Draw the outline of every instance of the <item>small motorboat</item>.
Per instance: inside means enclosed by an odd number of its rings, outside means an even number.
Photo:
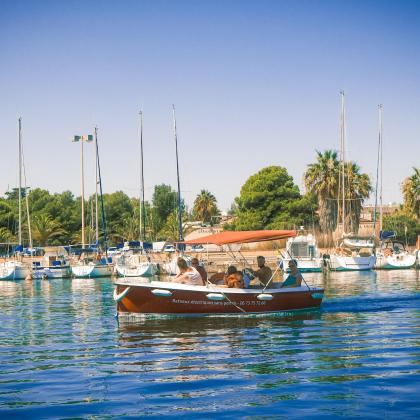
[[[215,285],[207,281],[206,285],[201,286],[158,281],[150,281],[144,278],[119,278],[114,281],[116,287],[114,291],[114,299],[117,303],[117,315],[152,315],[179,316],[238,315],[273,314],[301,310],[310,310],[319,308],[322,302],[324,292],[322,288],[308,286],[307,284],[291,288],[280,288],[271,283],[264,287],[254,288],[229,288]],[[224,232],[191,241],[183,242],[191,245],[196,243],[221,245],[236,243],[248,243],[281,239],[296,236],[296,231],[270,231],[246,231]]]
[[[315,237],[311,233],[305,234],[303,230],[301,230],[299,235],[288,239],[286,243],[286,252],[282,254],[283,269],[287,272],[289,271],[288,266],[290,259],[295,259],[300,272],[321,272],[323,267],[323,259],[321,254],[318,250]]]

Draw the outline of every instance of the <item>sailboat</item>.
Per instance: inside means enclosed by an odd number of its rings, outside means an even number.
[[[103,202],[102,185],[100,170],[99,154],[97,128],[96,126],[94,131],[95,153],[95,202],[96,246],[94,249],[88,248],[85,249],[84,238],[84,210],[83,203],[84,199],[83,194],[84,173],[83,168],[83,156],[82,159],[82,253],[80,256],[78,261],[74,262],[71,266],[73,276],[79,278],[89,278],[108,277],[112,275],[114,270],[111,258],[108,257],[107,252],[107,241],[106,226]],[[105,250],[105,254],[103,255],[98,251],[99,243],[99,229],[98,206],[98,184],[100,188],[100,192],[102,215],[102,224],[104,236]],[[83,138],[82,141],[82,149],[83,147]],[[91,136],[87,136],[88,140]]]
[[[177,253],[167,262],[163,266],[166,273],[170,275],[176,275],[180,272],[177,264],[177,260],[179,256],[179,252],[181,253],[182,259],[183,257],[189,266],[191,262],[191,257],[182,254],[186,246],[182,243],[184,240],[183,236],[182,215],[182,204],[180,182],[179,168],[178,151],[178,140],[176,120],[175,113],[175,107],[173,104],[173,131],[175,143],[176,160],[177,178],[177,186],[178,228],[178,234]]]
[[[377,171],[375,195],[374,228],[374,232],[376,233],[377,204],[378,186],[378,180],[380,177],[379,202],[379,234],[380,246],[376,251],[376,260],[375,269],[385,269],[389,270],[396,269],[406,269],[414,267],[416,260],[416,256],[407,251],[403,243],[397,240],[395,232],[389,231],[383,231],[383,214],[382,209],[383,205],[382,196],[383,161],[382,157],[383,153],[383,126],[382,122],[383,112],[383,105],[378,105],[379,117],[379,133],[378,148]]]
[[[338,204],[340,204],[340,192],[341,195],[342,237],[339,245],[331,255],[327,262],[330,269],[334,271],[361,271],[370,270],[374,267],[376,259],[373,251],[374,247],[374,242],[372,238],[368,237],[362,237],[356,234],[348,233],[345,232],[346,203],[345,192],[345,116],[344,91],[340,92],[341,100],[340,125],[340,168],[339,183]],[[340,211],[338,211],[338,218],[340,215]]]
[[[19,151],[18,155],[19,161],[19,176],[18,199],[18,245],[15,250],[15,254],[23,251],[22,230],[22,199],[21,195],[22,187],[22,139],[22,119],[18,118],[18,145]],[[0,264],[0,280],[18,280],[25,279],[30,272],[28,268],[24,266],[22,262],[17,260],[7,261]]]
[[[150,256],[145,254],[145,231],[146,219],[144,193],[144,171],[143,148],[143,114],[141,110],[139,113],[140,119],[140,146],[141,176],[140,207],[140,243],[141,247],[140,252],[128,248],[123,254],[116,259],[116,264],[115,268],[118,275],[125,277],[148,277],[158,273],[158,266],[152,262]]]

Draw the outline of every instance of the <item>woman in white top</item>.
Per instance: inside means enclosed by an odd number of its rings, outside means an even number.
[[[203,281],[201,276],[199,272],[193,267],[189,267],[184,259],[180,257],[177,261],[177,264],[179,268],[179,274],[171,281],[178,283],[194,285],[203,285]]]

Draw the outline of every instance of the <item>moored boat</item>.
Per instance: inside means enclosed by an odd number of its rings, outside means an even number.
[[[45,254],[41,260],[32,262],[31,276],[35,279],[44,279],[67,278],[71,276],[71,268],[68,259],[68,253],[64,247],[45,247],[44,250]]]
[[[288,266],[289,259],[295,259],[300,272],[321,272],[323,265],[323,259],[317,247],[315,237],[311,233],[305,234],[302,233],[297,236],[288,239],[286,243],[286,253],[283,253],[282,259],[283,265],[283,269],[287,272],[289,271]]]
[[[116,261],[115,269],[118,275],[124,277],[148,277],[157,274],[158,270],[157,265],[150,261],[150,258],[144,255],[140,254],[124,255],[123,253]]]
[[[32,266],[32,270],[31,274],[34,279],[45,279],[66,278],[70,277],[71,273],[71,268],[67,261],[59,259],[53,261],[48,265],[42,265],[38,262],[34,262]]]
[[[17,261],[7,261],[0,264],[0,280],[21,280],[26,278],[30,271],[27,267],[24,266],[21,262]]]
[[[369,237],[363,237],[355,235],[345,237],[339,246],[328,258],[327,263],[330,270],[335,271],[365,271],[373,269],[375,265],[376,259],[375,255],[373,251],[374,245],[373,239]]]
[[[74,277],[81,278],[89,278],[108,277],[112,275],[114,270],[114,267],[112,263],[92,261],[90,261],[83,263],[79,264],[75,264],[71,266],[71,270]]]
[[[405,248],[404,244],[401,242],[393,239],[395,236],[395,234],[387,239],[382,241],[380,249],[376,253],[376,262],[375,269],[384,269],[388,270],[395,269],[406,269],[414,267],[416,263],[416,255],[409,253]]]

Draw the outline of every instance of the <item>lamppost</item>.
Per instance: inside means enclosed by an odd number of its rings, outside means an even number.
[[[82,248],[85,248],[85,230],[84,207],[84,156],[83,143],[86,142],[88,143],[93,141],[93,135],[75,135],[72,141],[75,142],[80,142],[81,146],[81,203],[82,225]]]

